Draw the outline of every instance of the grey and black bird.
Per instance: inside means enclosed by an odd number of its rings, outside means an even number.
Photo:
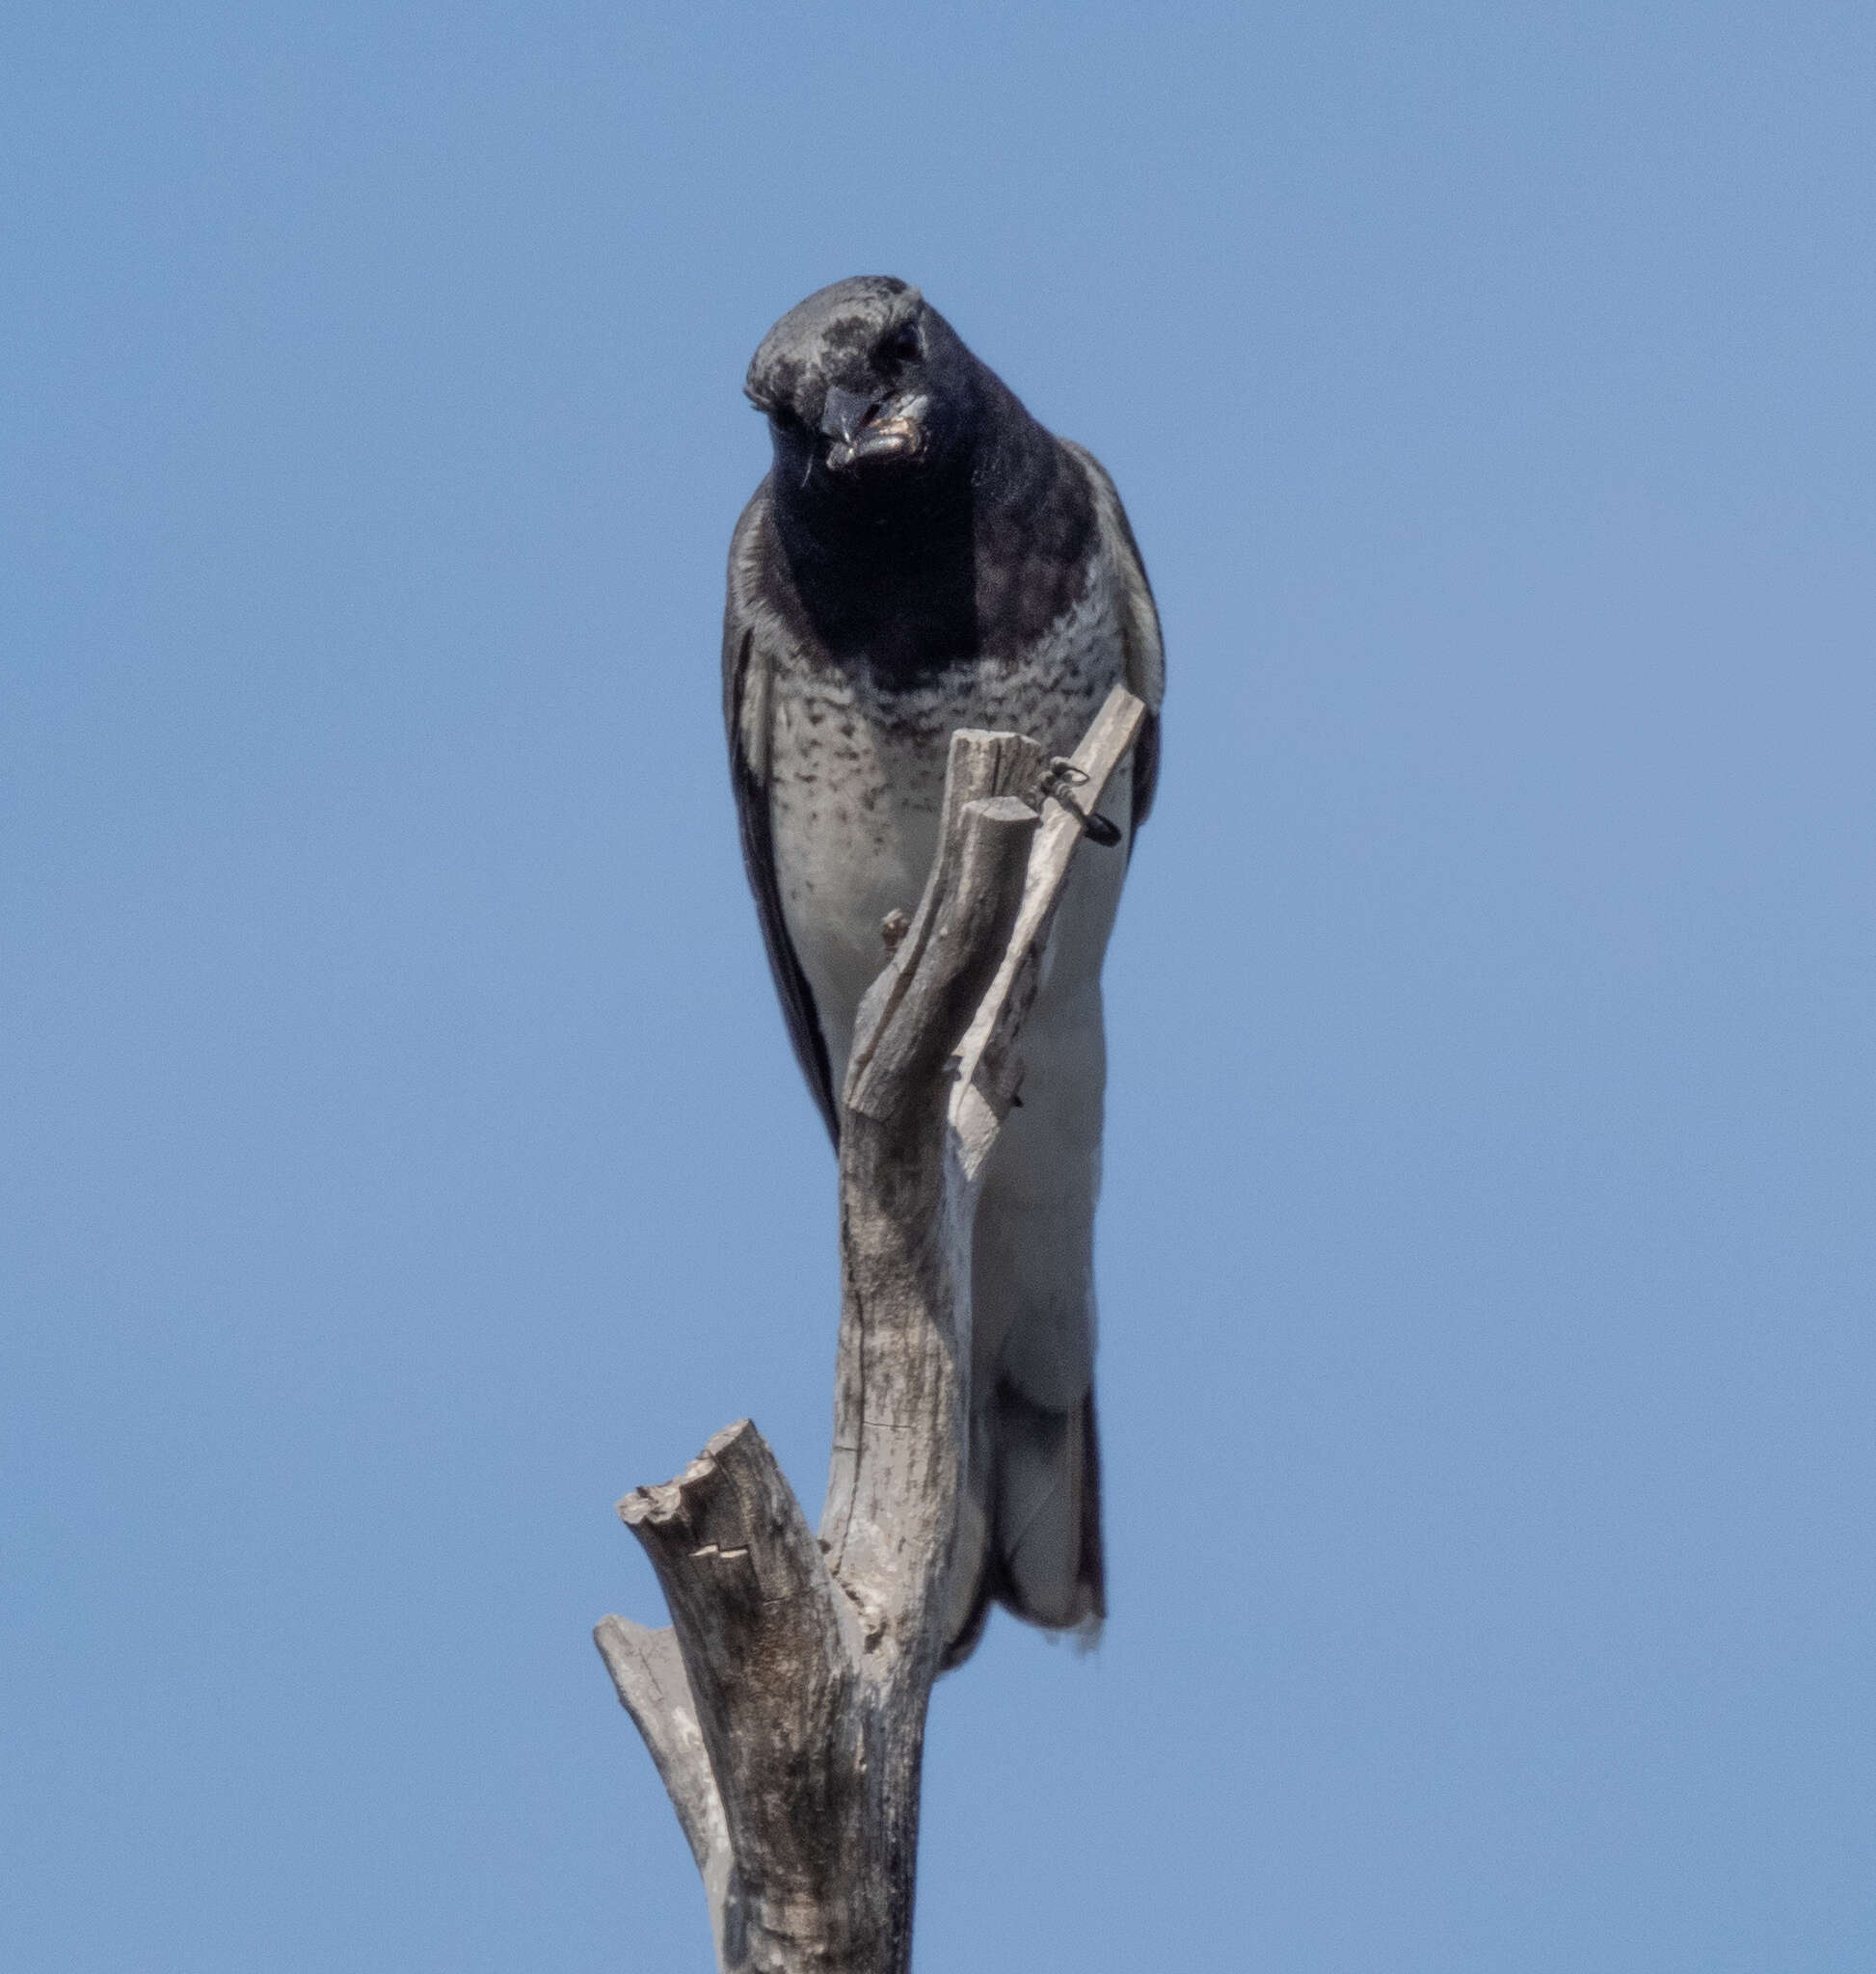
[[[789,1032],[817,1105],[834,1136],[858,1003],[886,960],[881,921],[917,905],[933,855],[950,734],[961,727],[1024,732],[1051,755],[1070,754],[1113,684],[1124,681],[1149,708],[1141,738],[1101,805],[1122,841],[1080,849],[1022,1046],[1027,1077],[987,1168],[975,1228],[973,1413],[948,1662],[972,1649],[993,1600],[1042,1627],[1092,1629],[1106,1614],[1093,1367],[1096,1326],[1091,1238],[1100,1173],[1105,1059],[1100,971],[1133,841],[1154,797],[1165,664],[1156,605],[1113,485],[1087,451],[1046,431],[912,285],[874,276],[825,287],[782,316],[756,349],[744,388],[769,424],[773,465],[737,522],[731,548],[723,654],[725,710],[744,857]]]

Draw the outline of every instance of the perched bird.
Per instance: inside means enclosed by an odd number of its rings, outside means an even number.
[[[868,277],[824,287],[783,316],[763,339],[748,369],[745,393],[768,420],[774,459],[732,538],[723,651],[725,713],[745,863],[791,1043],[830,1133],[839,1140],[839,1103],[861,997],[887,960],[881,921],[916,906],[933,857],[950,734],[960,727],[1024,732],[1052,756],[1071,753],[1112,685],[1123,680],[1149,708],[1142,736],[1101,805],[1124,840],[1118,848],[1084,843],[1053,932],[1043,984],[1022,1041],[1026,1077],[986,1171],[975,1229],[973,1412],[947,1664],[974,1647],[993,1599],[1039,1626],[1092,1629],[1105,1614],[1093,1366],[1092,1227],[1099,1183],[1105,1063],[1100,971],[1132,843],[1154,795],[1164,665],[1158,611],[1114,487],[1088,452],[1045,431],[917,290],[898,279]]]

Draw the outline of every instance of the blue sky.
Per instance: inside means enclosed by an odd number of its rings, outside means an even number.
[[[1087,1661],[1005,1623],[933,1702],[919,1921],[922,1968],[1240,1966],[1278,1974],[1861,1974],[1876,1955],[1876,1410],[1872,849],[1876,15],[1851,5],[1105,7],[28,5],[0,25],[0,1012],[4,1964],[32,1971],[662,1969],[709,1964],[702,1901],[669,1809],[586,1637],[602,1612],[655,1617],[658,1593],[610,1504],[750,1412],[817,1504],[826,1451],[835,1296],[831,1163],[776,1017],[737,862],[717,722],[721,556],[766,449],[738,384],[761,331],[804,292],[856,271],[912,278],[1047,424],[1090,445],[1116,476],[1161,596],[1170,660],[1165,777],[1109,966],[1112,1081],[1100,1261],[1112,1622]]]

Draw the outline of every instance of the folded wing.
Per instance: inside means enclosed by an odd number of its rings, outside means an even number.
[[[789,633],[777,613],[761,598],[755,578],[768,499],[766,480],[745,509],[733,537],[722,649],[724,707],[734,791],[745,868],[757,907],[767,957],[794,1054],[833,1141],[839,1141],[838,1096],[833,1087],[828,1048],[814,995],[787,926],[777,874],[770,800],[770,691],[776,643]]]

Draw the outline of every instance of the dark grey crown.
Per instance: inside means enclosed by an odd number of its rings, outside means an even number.
[[[897,278],[875,276],[847,279],[815,292],[781,317],[764,337],[750,363],[745,382],[746,396],[764,413],[790,412],[812,426],[819,421],[827,390],[871,371],[875,353],[896,334],[917,325],[925,308],[919,289]]]

